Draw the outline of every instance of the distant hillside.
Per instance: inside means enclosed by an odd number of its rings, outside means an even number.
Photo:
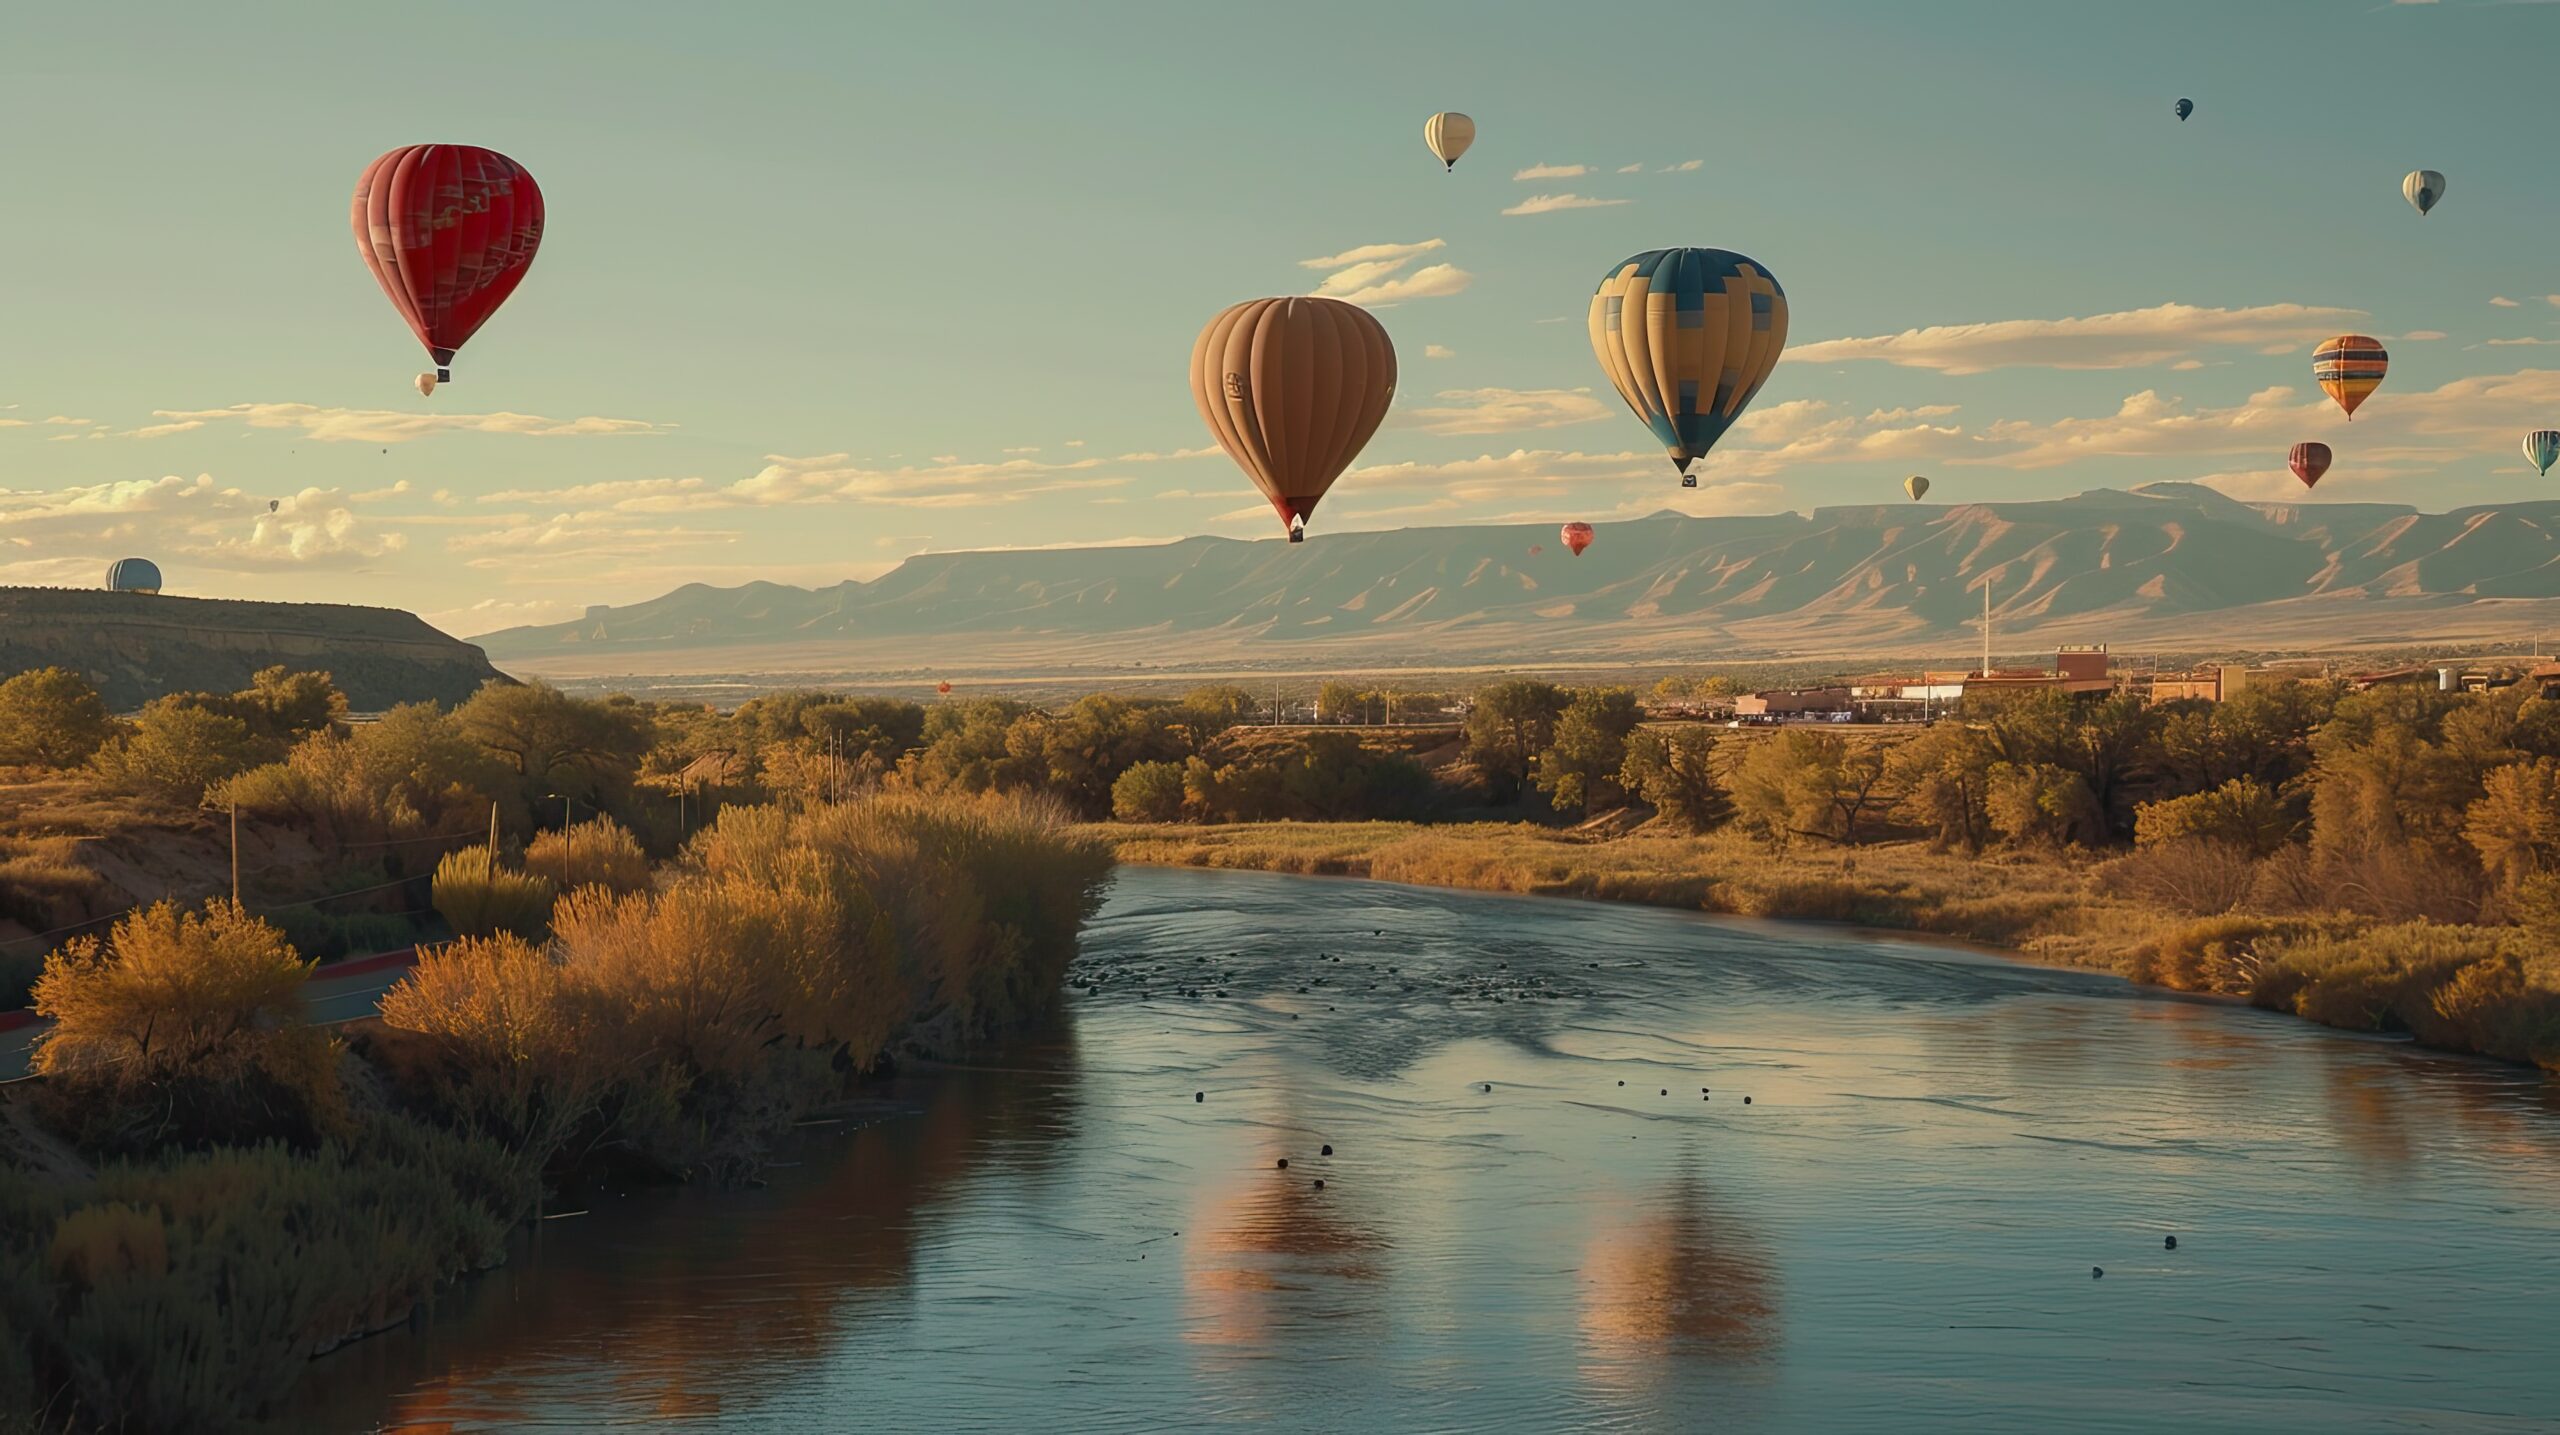
[[[2398,504],[2246,504],[2197,485],[2165,484],[2037,502],[1831,507],[1804,514],[1699,519],[1670,513],[1600,526],[1598,543],[1576,560],[1545,525],[1416,529],[1314,536],[1303,546],[1199,537],[1157,547],[929,554],[880,577],[814,590],[764,583],[724,589],[691,584],[647,603],[595,610],[583,621],[494,632],[479,639],[497,659],[562,674],[1067,667],[1095,664],[1297,660],[1367,667],[1965,651],[1975,639],[1987,579],[2004,650],[2064,641],[2318,649],[2527,636],[2544,623],[2560,628],[2560,501],[2540,500],[2430,515]]]
[[[452,638],[405,611],[340,605],[250,602],[70,589],[0,588],[0,677],[33,667],[60,666],[86,674],[114,708],[129,709],[170,691],[232,691],[246,686],[256,670],[275,665],[329,671],[356,711],[375,711],[410,701],[460,702],[498,674],[479,647]]]

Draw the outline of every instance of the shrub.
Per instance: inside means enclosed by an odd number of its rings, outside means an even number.
[[[2213,915],[2231,910],[2249,900],[2259,878],[2259,865],[2245,845],[2213,838],[2186,837],[2153,843],[2103,865],[2097,874],[2102,890],[2196,915]]]
[[[200,802],[208,787],[268,759],[274,748],[256,736],[242,719],[163,698],[146,707],[127,732],[98,749],[92,762],[102,779],[115,786],[190,805]]]
[[[72,768],[88,761],[113,733],[115,721],[93,686],[77,674],[57,666],[20,672],[0,683],[0,767],[24,765],[53,769]]]
[[[613,1079],[628,1067],[630,1055],[610,1029],[595,987],[520,937],[505,934],[486,938],[467,937],[425,953],[412,971],[385,994],[379,1006],[385,1031],[415,1039],[387,1041],[388,1064],[412,1087],[422,1087],[439,1116],[491,1137],[534,1162],[545,1162],[574,1129],[594,1115]]]
[[[2333,930],[2335,926],[2305,919],[2244,916],[2216,916],[2182,925],[2148,945],[2135,950],[2126,968],[2129,979],[2178,990],[2242,994],[2252,992],[2280,943]]]
[[[49,957],[33,991],[35,1009],[55,1022],[36,1047],[34,1068],[49,1079],[40,1090],[49,1114],[85,1144],[111,1148],[143,1146],[155,1140],[276,1135],[308,1140],[342,1123],[344,1103],[335,1072],[336,1048],[324,1034],[303,1024],[302,987],[310,969],[276,929],[219,900],[198,916],[162,902],[116,922],[106,939],[77,938]]]
[[[526,850],[525,868],[564,891],[586,886],[599,886],[619,894],[647,889],[651,878],[651,865],[635,837],[609,817],[601,816],[560,830],[547,831],[537,836]]]
[[[2265,967],[2251,994],[2255,1004],[2290,1011],[2323,1024],[2353,1030],[2410,1032],[2433,1044],[2460,1045],[2435,1003],[2436,993],[2469,965],[2505,959],[2504,937],[2494,930],[2415,922],[2367,929],[2353,934],[2305,937],[2282,945]],[[2492,980],[2485,976],[2472,982],[2475,989]]]
[[[1627,738],[1625,761],[1618,776],[1620,784],[1652,806],[1666,825],[1690,832],[1705,832],[1730,819],[1731,805],[1713,765],[1717,734],[1703,725],[1668,728],[1639,728]]]
[[[2139,805],[2136,810],[2135,839],[2140,847],[2201,840],[2234,849],[2251,858],[2262,857],[2284,845],[2297,825],[2275,792],[2252,778],[2242,776],[2207,791]]]
[[[2101,810],[2082,776],[2068,769],[2049,763],[2000,763],[1989,769],[1983,801],[1992,828],[2002,839],[2019,845],[2049,848],[2094,840],[2101,833]]]
[[[1182,765],[1172,762],[1141,762],[1128,768],[1113,785],[1112,800],[1114,816],[1123,822],[1168,822],[1181,817],[1185,791]]]
[[[460,936],[484,936],[509,933],[535,941],[547,934],[554,898],[553,885],[540,876],[507,870],[485,846],[452,852],[440,861],[433,880],[432,899],[435,909]]]

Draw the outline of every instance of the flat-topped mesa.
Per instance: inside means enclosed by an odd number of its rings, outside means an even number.
[[[0,587],[0,676],[49,665],[72,669],[94,682],[111,707],[127,711],[166,693],[184,691],[232,692],[248,686],[255,672],[271,666],[327,671],[357,712],[379,711],[404,702],[460,703],[489,680],[505,680],[480,648],[439,631],[414,614],[391,608],[215,599],[76,589]]]

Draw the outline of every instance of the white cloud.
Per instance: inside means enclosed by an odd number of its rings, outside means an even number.
[[[1368,244],[1323,258],[1300,261],[1300,267],[1331,270],[1312,293],[1364,305],[1389,305],[1412,299],[1449,296],[1463,291],[1473,279],[1471,273],[1446,262],[1405,272],[1417,257],[1444,248],[1444,241],[1436,238],[1416,244]]]
[[[2556,307],[2560,307],[2560,293],[2553,293],[2542,296],[2546,303]]]
[[[2349,322],[2366,317],[2364,311],[2282,304],[2235,309],[2207,308],[2172,303],[2145,309],[2054,320],[2014,320],[1912,329],[1895,335],[1818,341],[1788,350],[1786,360],[1807,363],[1873,360],[1964,376],[1999,368],[2114,369],[2165,363],[2206,345],[2256,345],[2262,352],[2285,353],[2334,333]]]
[[[387,487],[359,492],[351,496],[351,502],[375,502],[398,496],[407,495],[411,490],[411,483],[406,479],[400,479]]]
[[[1582,196],[1573,193],[1535,195],[1501,211],[1504,216],[1523,216],[1627,204],[1632,201],[1624,199],[1606,199]]]
[[[2489,302],[2492,306],[2506,308],[2519,307],[2519,301],[2503,296],[2493,296]]]
[[[127,432],[122,436],[149,438],[218,423],[238,422],[253,430],[296,430],[317,442],[352,442],[385,445],[407,442],[444,432],[472,432],[541,437],[572,437],[659,434],[672,428],[647,421],[588,416],[567,421],[510,412],[451,414],[326,408],[300,403],[245,403],[218,409],[191,411],[154,410],[163,424]]]
[[[2492,338],[2484,341],[2486,346],[2493,347],[2541,346],[2560,342],[2555,340],[2540,337],[2526,336],[2511,338]]]
[[[1630,174],[1642,172],[1643,167],[1642,162],[1637,162],[1618,167],[1615,172],[1619,174]]]
[[[1589,388],[1528,390],[1483,388],[1441,391],[1436,396],[1444,404],[1413,408],[1400,416],[1400,425],[1439,435],[1482,435],[1574,425],[1611,416],[1612,408],[1596,399]]]
[[[1591,167],[1583,164],[1555,164],[1537,163],[1514,173],[1513,180],[1522,182],[1549,179],[1576,178],[1591,172]]]
[[[89,419],[56,414],[45,418],[42,423],[49,426],[68,427],[87,427],[93,425],[96,421]]]
[[[340,566],[393,553],[405,548],[407,535],[397,532],[372,532],[357,516],[343,490],[310,488],[279,502],[275,512],[258,511],[246,536],[221,536],[202,546],[181,546],[180,551],[219,563],[258,568]]]
[[[1022,447],[1009,447],[1002,449],[1002,453],[1009,456],[1019,456],[1036,454],[1042,451],[1039,446],[1024,446]]]
[[[2395,336],[2396,340],[2413,342],[2442,340],[2448,336],[2444,331],[2432,330],[2414,330]]]
[[[740,535],[732,531],[691,529],[680,524],[657,526],[631,523],[608,510],[558,513],[550,517],[447,539],[449,552],[468,555],[464,563],[473,568],[505,570],[524,558],[538,557],[546,561],[609,559],[628,561],[650,559],[689,549],[734,542]]]
[[[1703,159],[1693,159],[1687,161],[1665,166],[1661,172],[1672,173],[1694,172],[1703,168]]]
[[[0,542],[98,559],[130,552],[183,555],[216,569],[345,566],[393,552],[405,545],[405,535],[377,531],[358,517],[343,490],[310,488],[268,506],[268,500],[217,483],[209,474],[189,479],[173,475],[148,480],[126,480],[41,492],[0,494]]]
[[[1445,240],[1434,238],[1419,243],[1405,244],[1384,243],[1359,246],[1335,255],[1299,261],[1300,267],[1317,270],[1330,270],[1358,264],[1386,261],[1406,261],[1445,247]]]
[[[1447,359],[1455,356],[1455,351],[1450,347],[1435,343],[1425,345],[1424,358],[1429,359]]]

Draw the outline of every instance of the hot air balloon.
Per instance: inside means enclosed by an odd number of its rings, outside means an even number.
[[[2288,467],[2307,489],[2313,488],[2331,466],[2333,457],[2330,447],[2324,443],[2313,441],[2296,443],[2289,452]]]
[[[1589,523],[1576,521],[1564,524],[1560,530],[1560,539],[1575,557],[1579,557],[1592,543],[1595,532]]]
[[[2545,429],[2528,433],[2523,442],[2523,453],[2536,467],[2538,475],[2546,475],[2555,461],[2560,461],[2560,430]]]
[[[112,591],[152,594],[160,593],[163,581],[160,570],[150,560],[139,558],[124,558],[112,563],[106,577],[106,587]]]
[[[354,191],[351,221],[360,252],[390,300],[435,360],[434,382],[450,381],[453,355],[512,294],[535,256],[544,228],[544,205],[537,185],[520,164],[494,151],[468,145],[411,145],[384,153],[365,170]],[[422,394],[431,393],[435,384],[422,374],[418,385]]]
[[[1931,480],[1922,475],[1910,475],[1904,482],[1903,487],[1910,499],[1915,502],[1924,498],[1931,486]]]
[[[269,500],[268,505],[268,511],[271,515],[279,510],[280,504],[280,500]]]
[[[1745,256],[1721,249],[1685,247],[1648,251],[1623,261],[1604,277],[1594,294],[1588,319],[1591,343],[1605,373],[1634,414],[1663,442],[1686,487],[1697,486],[1689,466],[1711,449],[1766,381],[1785,343],[1788,311],[1785,295],[1772,274]]]
[[[2321,386],[2351,418],[2364,399],[2377,389],[2388,371],[2388,354],[2379,341],[2367,335],[2346,334],[2324,341],[2314,353],[2314,378]]]
[[[426,371],[417,375],[412,382],[422,396],[431,396],[438,384],[436,373],[432,371]]]
[[[1531,544],[1527,551],[1530,556],[1537,556],[1543,553],[1543,544]]]
[[[1476,131],[1474,121],[1464,113],[1444,112],[1432,115],[1426,122],[1425,137],[1427,146],[1444,164],[1444,171],[1453,171],[1455,163],[1473,143]]]
[[[939,695],[947,696],[952,692],[953,686],[947,679],[937,682],[936,690]]]
[[[1393,346],[1384,328],[1366,310],[1337,299],[1301,296],[1251,300],[1232,306],[1208,323],[1195,342],[1190,375],[1194,399],[1219,446],[1246,472],[1279,514],[1292,542],[1302,541],[1304,523],[1324,494],[1376,431],[1391,402],[1397,373]]]
[[[2178,119],[2182,122],[2188,119],[2194,109],[2193,101],[2186,98],[2180,98],[2174,104],[2173,111]]]
[[[2439,203],[2446,192],[2447,183],[2444,174],[2431,170],[2414,170],[2405,177],[2402,186],[2405,199],[2423,216]]]

